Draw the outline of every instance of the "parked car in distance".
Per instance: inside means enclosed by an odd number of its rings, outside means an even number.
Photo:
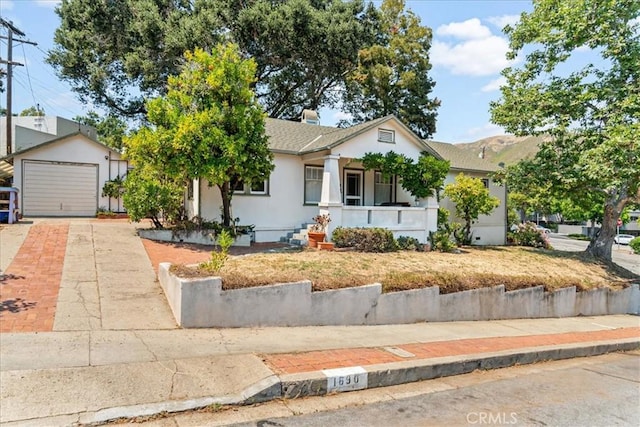
[[[552,231],[551,230],[540,225],[536,225],[536,228],[537,230],[546,234],[548,234]]]
[[[619,234],[614,237],[614,241],[616,244],[620,244],[627,245],[634,239],[634,235],[624,234]]]

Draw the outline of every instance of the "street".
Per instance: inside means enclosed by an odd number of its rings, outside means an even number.
[[[614,244],[612,248],[612,256],[613,262],[626,269],[636,274],[640,275],[640,255],[634,254],[631,248],[627,245],[620,245]],[[560,251],[577,252],[583,251],[587,248],[589,241],[584,241],[571,239],[563,235],[552,233],[549,236],[549,240],[553,248]]]
[[[317,411],[325,410],[327,405],[318,399],[330,399],[336,396],[282,402],[294,413],[305,413],[305,415],[265,419],[233,425],[240,427],[261,426],[319,426],[338,425],[342,427],[353,426],[433,426],[514,425],[518,426],[541,425],[568,426],[640,426],[640,351],[537,364],[492,371],[476,372],[466,375],[389,388],[386,400],[377,402],[371,397],[356,398],[355,393],[340,395],[351,402],[341,409],[310,413],[315,402]],[[414,390],[422,384],[423,392]],[[217,422],[208,425],[221,425]]]

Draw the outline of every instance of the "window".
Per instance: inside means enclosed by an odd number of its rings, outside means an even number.
[[[233,192],[237,194],[237,193],[241,194],[245,192],[244,187],[244,182],[239,180],[233,188]]]
[[[379,129],[378,130],[378,140],[379,142],[390,143],[395,143],[395,133],[393,130]]]
[[[263,181],[255,182],[250,186],[241,181],[237,183],[233,190],[234,194],[255,195],[268,195],[268,179]]]
[[[250,194],[255,194],[264,195],[268,194],[268,186],[267,179],[263,181],[257,182],[252,184],[249,190]]]
[[[374,194],[374,205],[381,205],[391,203],[394,201],[394,176],[389,176],[385,177],[381,172],[375,171]]]
[[[484,186],[484,187],[488,189],[489,187],[489,179],[484,178],[482,179],[481,179]]]
[[[317,166],[305,166],[305,175],[304,198],[304,204],[319,204],[321,197],[322,187],[323,167]]]

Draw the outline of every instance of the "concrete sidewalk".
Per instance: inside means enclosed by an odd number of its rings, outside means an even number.
[[[0,422],[10,425],[61,425],[102,422],[112,419],[186,410],[216,404],[244,404],[284,397],[288,398],[325,394],[331,390],[332,382],[359,380],[359,389],[386,386],[514,365],[640,349],[640,319],[635,316],[603,316],[557,319],[431,323],[389,326],[166,330],[99,331],[1,334],[0,376],[2,408]]]
[[[378,326],[218,329],[178,330],[147,255],[133,225],[120,221],[62,220],[43,219],[4,228],[0,231],[0,268],[11,276],[0,284],[2,307],[0,317],[0,423],[10,425],[66,425],[101,422],[117,418],[186,410],[216,404],[243,404],[283,397],[287,398],[392,385],[486,369],[640,348],[640,317],[626,315],[551,319],[432,323]]]

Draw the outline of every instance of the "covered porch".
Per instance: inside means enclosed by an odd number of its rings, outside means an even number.
[[[379,171],[365,170],[356,159],[343,157],[339,154],[327,154],[322,156],[322,177],[318,207],[320,214],[329,214],[331,218],[326,234],[329,239],[336,227],[380,227],[392,231],[395,237],[404,236],[414,237],[422,243],[428,242],[429,232],[437,230],[437,219],[438,203],[434,197],[416,200],[400,186],[399,177],[385,177]]]

